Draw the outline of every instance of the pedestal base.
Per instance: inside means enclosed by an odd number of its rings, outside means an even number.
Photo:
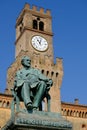
[[[72,126],[70,122],[66,121],[61,115],[57,113],[47,112],[34,111],[33,113],[22,113],[24,112],[15,113],[15,116],[11,118],[7,124],[1,129],[3,130],[72,130]]]

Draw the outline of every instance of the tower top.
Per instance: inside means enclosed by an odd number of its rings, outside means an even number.
[[[20,16],[19,18],[18,16],[16,23],[18,21],[22,15],[26,12],[32,12],[32,14],[36,14],[38,16],[47,17],[51,18],[51,11],[48,9],[45,10],[44,8],[33,5],[31,7],[30,4],[26,3],[24,6],[24,7],[21,12],[19,16]]]
[[[42,13],[46,14],[47,15],[51,16],[51,13],[49,9],[48,8],[45,12],[45,9],[41,7],[38,9],[38,7],[34,5],[31,7],[30,8],[30,4],[26,3],[24,7],[24,9],[35,11],[37,11],[39,14],[39,12]]]

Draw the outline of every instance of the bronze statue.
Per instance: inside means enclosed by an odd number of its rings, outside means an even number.
[[[20,99],[20,100],[24,101],[25,107],[26,105],[27,110],[33,109],[37,109],[39,106],[43,98],[45,93],[47,92],[45,91],[49,91],[51,86],[52,86],[53,82],[52,80],[48,78],[44,75],[42,74],[40,70],[36,69],[31,67],[31,61],[29,57],[28,56],[24,56],[21,61],[21,63],[23,66],[23,68],[16,73],[14,83],[14,90],[17,94],[17,95]]]

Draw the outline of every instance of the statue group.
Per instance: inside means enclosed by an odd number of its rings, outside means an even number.
[[[45,94],[48,93],[48,92],[53,84],[53,83],[52,79],[50,79],[43,74],[41,72],[39,69],[32,68],[31,65],[31,61],[30,57],[26,56],[25,56],[21,59],[21,63],[23,67],[23,68],[17,71],[15,75],[14,86],[14,88],[13,88],[20,100],[21,101],[23,101],[27,109],[28,110],[32,110],[37,109],[39,108],[41,103],[43,99]]]

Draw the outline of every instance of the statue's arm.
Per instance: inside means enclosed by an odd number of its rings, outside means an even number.
[[[20,71],[17,71],[15,75],[14,82],[14,89],[17,90],[21,85],[22,87],[23,82],[24,82],[22,77],[20,73]]]
[[[49,85],[49,87],[53,85],[53,83],[52,79],[49,79],[48,77],[41,73],[41,71],[39,71],[39,79],[45,81],[47,85],[48,87]]]

